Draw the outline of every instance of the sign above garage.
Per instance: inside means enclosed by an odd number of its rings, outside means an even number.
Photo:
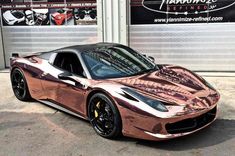
[[[235,0],[178,0],[131,0],[131,24],[160,24],[183,23],[206,23],[227,22],[235,22]]]
[[[8,1],[4,1],[0,2],[1,6],[2,18],[2,26],[32,26],[55,25],[97,25],[97,17],[96,0],[86,0],[82,1],[76,0],[68,2],[63,0],[61,1],[56,1],[38,0],[34,1],[30,0],[12,0]]]

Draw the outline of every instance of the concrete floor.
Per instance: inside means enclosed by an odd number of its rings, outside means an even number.
[[[79,156],[85,155],[89,156],[94,155],[99,156],[114,155],[129,155],[133,156],[138,155],[142,156],[153,155],[171,155],[182,156],[187,155],[200,156],[202,155],[221,156],[225,155],[230,156],[235,155],[235,77],[205,77],[208,81],[216,87],[221,94],[221,99],[219,103],[219,117],[211,126],[192,135],[172,140],[161,142],[153,142],[134,139],[123,137],[117,140],[108,140],[98,136],[88,122],[53,109],[37,102],[21,102],[16,99],[11,89],[8,72],[0,72],[0,156],[11,156],[15,155],[20,156],[41,156],[48,156],[70,156],[74,155]]]

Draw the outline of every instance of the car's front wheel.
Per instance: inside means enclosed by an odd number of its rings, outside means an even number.
[[[20,69],[16,68],[12,71],[11,75],[11,79],[12,87],[14,93],[17,98],[18,99],[22,101],[26,101],[30,99],[31,98],[28,88],[27,83],[22,71]]]
[[[110,99],[109,97],[102,93],[99,93],[95,94],[90,98],[88,108],[88,114],[90,121],[91,124],[96,132],[101,136],[107,138],[114,138],[118,137],[121,133],[122,128],[121,119],[119,112],[117,108]]]

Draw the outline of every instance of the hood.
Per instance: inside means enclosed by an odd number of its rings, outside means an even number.
[[[7,11],[3,13],[3,17],[8,20],[16,20],[17,18],[13,16],[10,10]]]
[[[51,15],[54,17],[62,16],[63,15],[57,12],[56,12]]]
[[[33,15],[33,11],[31,10],[26,10],[25,13],[26,16],[31,15],[32,16]]]
[[[144,95],[158,100],[168,105],[179,105],[188,107],[196,109],[203,109],[208,108],[215,104],[219,100],[219,95],[216,90],[212,87],[203,79],[197,75],[190,71],[184,68],[177,66],[161,65],[159,70],[145,74],[126,78],[114,79],[113,81],[117,82],[121,84],[132,88]]]
[[[33,11],[39,14],[47,14],[48,13],[48,9],[33,9]]]

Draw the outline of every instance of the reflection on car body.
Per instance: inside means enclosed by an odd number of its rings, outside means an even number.
[[[201,77],[187,69],[176,65],[169,65],[155,64],[152,60],[140,53],[126,46],[112,43],[100,43],[96,44],[82,45],[68,47],[48,52],[35,54],[23,57],[15,57],[11,59],[11,76],[12,86],[15,96],[21,100],[35,99],[41,102],[85,119],[89,120],[95,131],[101,136],[108,138],[115,138],[121,134],[132,137],[150,140],[164,140],[178,137],[188,135],[208,126],[216,119],[217,109],[217,103],[220,97],[219,93],[205,80]]]

